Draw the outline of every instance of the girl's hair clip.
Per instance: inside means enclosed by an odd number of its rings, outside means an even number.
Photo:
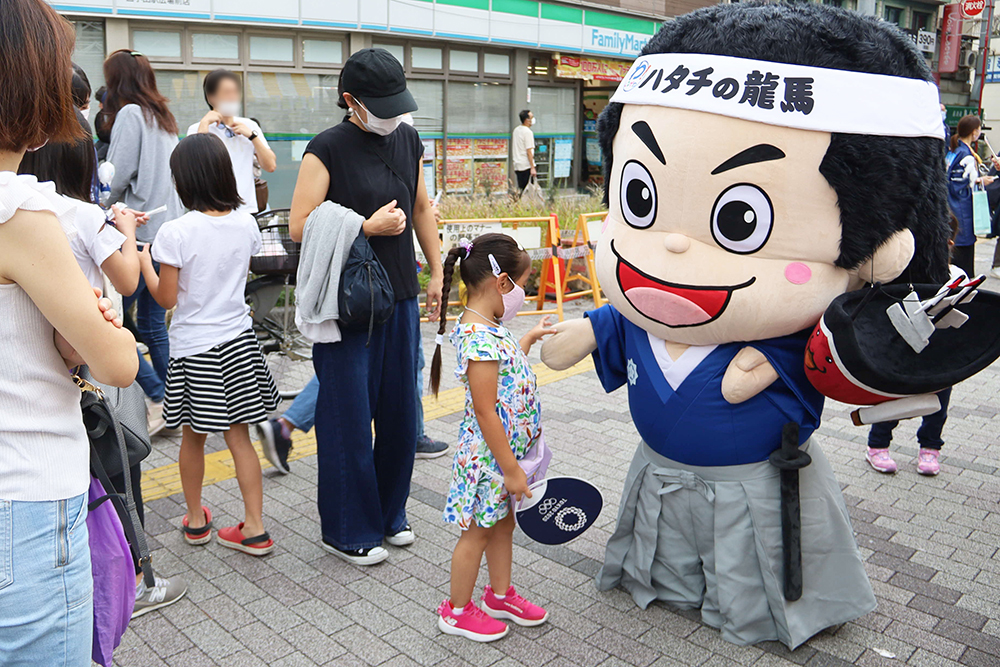
[[[466,238],[462,238],[459,242],[459,246],[465,250],[465,254],[464,259],[468,258],[473,248],[473,242]]]
[[[491,252],[488,256],[491,266],[492,272],[494,276],[501,276],[502,271],[497,261]]]
[[[435,339],[435,345],[440,346],[442,346],[444,342],[444,338],[443,334],[436,334]]]

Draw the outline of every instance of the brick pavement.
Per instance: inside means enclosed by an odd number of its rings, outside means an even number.
[[[851,425],[844,406],[828,402],[818,438],[840,479],[879,607],[868,616],[820,634],[792,653],[776,642],[742,648],[724,642],[692,612],[676,612],[655,604],[643,612],[622,591],[598,592],[592,583],[616,514],[622,482],[637,439],[629,418],[624,392],[603,395],[593,370],[541,387],[547,436],[556,453],[552,472],[586,477],[603,489],[607,506],[595,528],[565,547],[545,547],[516,536],[514,581],[551,612],[551,622],[538,628],[514,628],[506,639],[486,646],[438,634],[433,609],[447,595],[449,558],[457,533],[439,519],[450,474],[450,457],[416,462],[408,511],[418,542],[406,549],[390,548],[391,559],[376,567],[359,570],[320,550],[315,496],[316,456],[295,460],[291,476],[265,475],[265,520],[279,548],[260,561],[213,544],[202,548],[184,545],[178,526],[184,510],[178,494],[147,503],[147,529],[159,573],[185,577],[191,588],[185,601],[134,621],[116,655],[116,665],[142,667],[369,665],[579,666],[708,667],[864,666],[989,667],[1000,665],[1000,426],[1000,363],[954,389],[940,477],[927,479],[914,474],[915,423],[905,423],[897,429],[895,451],[902,470],[895,476],[881,476],[862,462],[866,431]],[[235,480],[227,479],[204,489],[219,526],[236,520],[242,507]],[[460,415],[452,413],[427,422],[428,434],[452,442]],[[156,467],[176,461],[178,438],[159,438],[148,466]],[[993,243],[978,247],[980,266],[987,266]],[[428,350],[435,327],[423,325]],[[513,328],[525,329],[533,318],[520,318]],[[222,449],[221,438],[212,438],[208,450]],[[446,350],[445,369],[453,368],[453,355]],[[456,386],[448,371],[444,387]]]

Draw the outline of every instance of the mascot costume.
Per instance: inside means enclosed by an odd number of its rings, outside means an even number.
[[[897,27],[866,16],[813,4],[737,5],[707,7],[666,23],[644,48],[599,120],[609,212],[597,251],[597,272],[610,304],[560,325],[542,349],[543,362],[564,369],[591,353],[605,391],[627,386],[632,417],[641,439],[626,479],[618,518],[597,583],[602,590],[622,585],[642,608],[657,600],[684,609],[700,608],[704,622],[738,645],[777,639],[793,649],[822,629],[858,618],[876,607],[838,482],[812,433],[819,425],[824,399],[806,374],[806,345],[831,302],[860,290],[922,284],[919,297],[928,301],[949,278],[944,138],[938,95],[925,59]],[[976,371],[1000,354],[999,334],[992,334],[993,345],[968,353],[959,371],[919,385],[915,391],[935,391]],[[829,343],[812,352],[833,363]],[[938,365],[950,363],[946,353],[933,356]],[[854,337],[836,334],[848,348]]]

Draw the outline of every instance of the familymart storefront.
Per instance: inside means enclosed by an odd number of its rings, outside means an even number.
[[[102,84],[101,64],[105,55],[121,47],[141,51],[154,63],[161,91],[166,95],[182,129],[201,118],[206,110],[200,86],[205,73],[220,66],[232,69],[244,77],[244,114],[258,119],[278,157],[278,171],[268,175],[272,207],[288,205],[305,145],[315,134],[340,121],[344,114],[336,105],[340,68],[352,51],[371,46],[387,48],[404,64],[410,87],[420,107],[414,118],[425,144],[425,173],[429,188],[457,194],[506,191],[509,177],[509,137],[520,109],[531,108],[535,112],[540,177],[545,187],[575,188],[594,176],[600,153],[594,153],[593,123],[611,88],[659,25],[657,17],[642,18],[570,4],[532,0],[304,0],[283,3],[267,0],[63,0],[52,5],[74,23],[77,34],[76,60],[86,69],[95,90]]]

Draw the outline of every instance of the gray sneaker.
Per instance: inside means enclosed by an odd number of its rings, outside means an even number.
[[[178,578],[169,579],[154,575],[154,586],[150,588],[143,583],[139,584],[142,588],[137,591],[133,612],[131,618],[134,619],[147,613],[170,605],[181,599],[187,593],[187,584]]]
[[[448,451],[448,446],[445,442],[433,440],[429,436],[424,435],[419,437],[417,442],[415,458],[420,459],[430,459],[442,456]]]

